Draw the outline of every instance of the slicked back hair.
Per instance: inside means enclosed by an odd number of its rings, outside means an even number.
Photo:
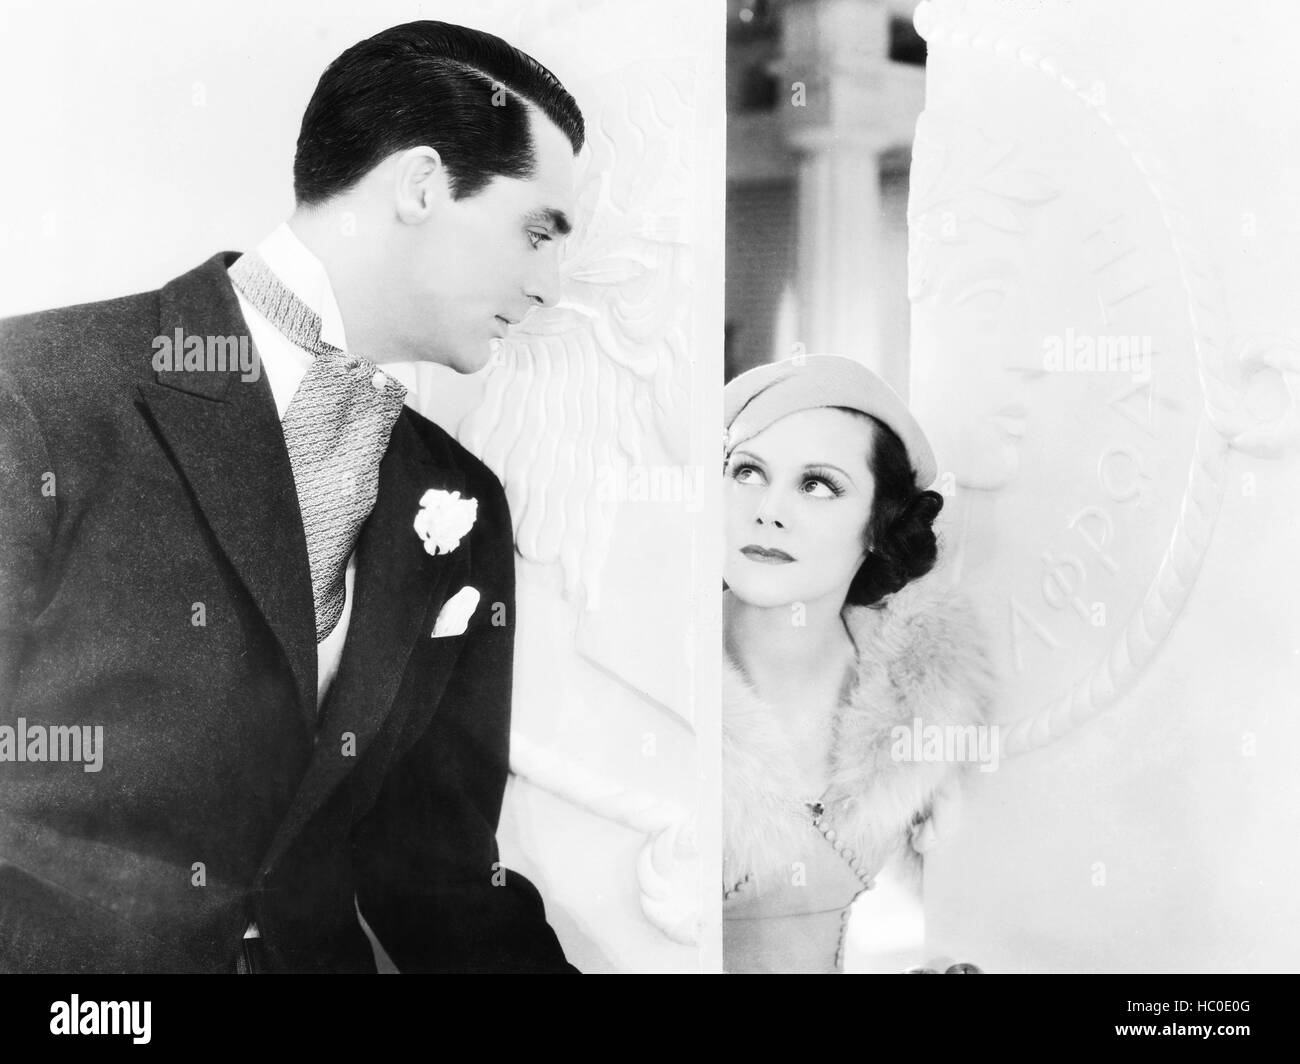
[[[330,64],[320,79],[304,113],[293,168],[295,195],[299,206],[314,206],[352,188],[376,165],[395,152],[426,144],[438,151],[447,170],[454,199],[475,195],[496,175],[527,179],[535,175],[535,158],[529,112],[545,116],[565,134],[577,155],[585,140],[584,121],[575,101],[553,74],[534,59],[498,37],[480,31],[435,21],[418,21],[390,28],[349,48]]]

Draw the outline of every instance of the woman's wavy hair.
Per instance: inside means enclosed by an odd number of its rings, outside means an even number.
[[[935,491],[917,489],[914,471],[902,441],[891,428],[876,418],[861,411],[849,410],[871,422],[873,433],[868,465],[876,484],[871,513],[864,531],[864,544],[868,552],[850,585],[846,598],[846,605],[882,607],[884,598],[931,571],[937,559],[938,545],[932,526],[944,503],[943,497]]]

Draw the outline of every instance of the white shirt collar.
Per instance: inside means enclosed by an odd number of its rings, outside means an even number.
[[[290,290],[321,318],[321,340],[346,352],[347,344],[343,321],[325,267],[316,255],[307,248],[285,223],[281,223],[258,245],[257,250],[269,267]]]

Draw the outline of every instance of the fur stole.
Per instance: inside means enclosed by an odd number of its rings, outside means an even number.
[[[993,676],[982,629],[969,599],[934,572],[894,593],[881,607],[846,607],[843,615],[858,652],[856,673],[834,722],[830,787],[826,796],[827,814],[837,833],[874,875],[894,854],[909,851],[910,828],[929,815],[936,792],[952,781],[961,765],[951,762],[896,760],[891,754],[895,725],[912,730],[914,718],[926,725],[975,725],[987,722],[993,690]],[[723,655],[723,758],[724,884],[785,867],[807,836],[806,819],[791,808],[791,797],[800,794],[785,755],[783,736],[736,665]]]

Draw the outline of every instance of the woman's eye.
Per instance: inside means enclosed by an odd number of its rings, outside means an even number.
[[[527,233],[529,241],[534,249],[538,248],[540,244],[549,241],[551,238],[548,233],[529,230]]]
[[[759,478],[758,470],[754,466],[746,464],[738,464],[732,468],[731,475],[738,483],[747,483],[755,480]]]
[[[829,481],[819,477],[809,477],[804,480],[803,485],[804,493],[813,497],[826,498],[836,497],[842,493],[838,487]]]

